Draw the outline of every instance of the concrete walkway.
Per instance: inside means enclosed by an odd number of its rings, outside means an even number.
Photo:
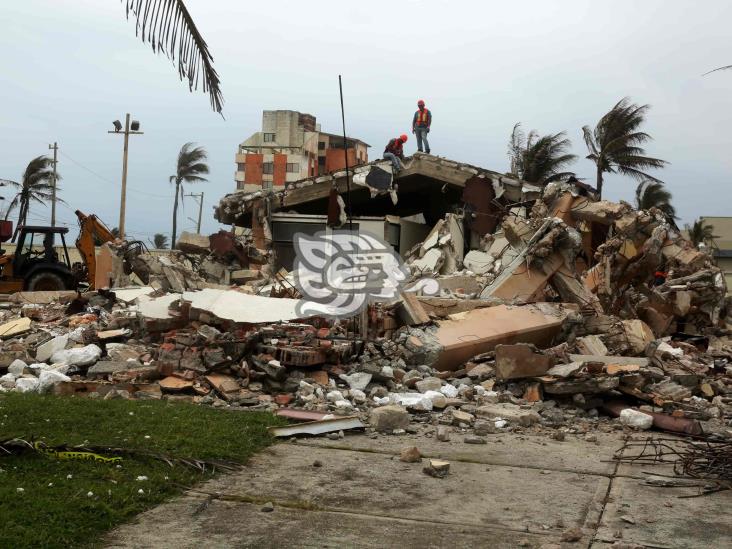
[[[106,539],[107,547],[205,548],[252,547],[398,547],[402,549],[433,547],[468,548],[561,547],[605,549],[617,541],[655,548],[723,547],[732,539],[732,493],[728,492],[684,500],[677,497],[695,493],[696,488],[680,487],[666,488],[644,485],[645,472],[668,472],[660,467],[619,465],[609,459],[623,443],[621,434],[597,434],[597,443],[570,436],[563,443],[544,436],[490,435],[488,445],[467,445],[457,433],[450,442],[439,442],[425,435],[384,436],[350,435],[339,441],[318,438],[278,444],[257,455],[244,470],[200,485],[199,490],[226,494],[227,498],[207,501],[206,494],[192,492],[140,515],[137,520],[114,531]],[[422,472],[423,464],[399,462],[399,451],[406,446],[417,446],[423,455],[450,460],[452,472],[444,479],[431,478]],[[582,537],[576,542],[561,542],[563,532],[579,527]],[[264,502],[274,502],[274,512],[262,512]]]

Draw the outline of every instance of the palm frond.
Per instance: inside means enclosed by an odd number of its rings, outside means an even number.
[[[628,176],[635,180],[640,181],[647,179],[656,182],[663,183],[663,181],[645,172],[635,168],[634,167],[617,165],[615,169],[619,174]],[[614,170],[607,170],[612,173]]]
[[[589,126],[585,125],[583,128],[583,137],[587,147],[591,154],[586,158],[590,158],[590,156],[596,157],[598,152],[597,147],[595,143],[594,136],[592,130]]]
[[[12,199],[5,212],[4,219],[7,220],[10,214],[18,205],[20,200],[20,195],[16,194],[14,198]]]
[[[0,178],[0,186],[8,186],[12,187],[17,188],[21,187],[21,184],[17,182],[10,180]]]
[[[727,70],[732,69],[732,65],[728,65],[726,66],[719,67],[715,69],[714,69],[703,74],[702,76],[705,76],[714,72],[720,71],[723,70]]]
[[[220,79],[213,65],[213,58],[204,39],[198,30],[191,16],[182,0],[122,0],[126,6],[126,14],[129,19],[131,13],[136,21],[136,34],[145,42],[149,42],[154,52],[161,52],[174,62],[177,56],[179,76],[181,80],[187,79],[190,91],[197,90],[200,80],[204,92],[209,94],[211,106],[218,113],[222,112],[223,98],[220,88]]]

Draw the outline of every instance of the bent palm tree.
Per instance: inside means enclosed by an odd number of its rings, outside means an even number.
[[[125,3],[127,18],[132,14],[136,21],[136,34],[145,42],[149,42],[154,52],[161,52],[174,62],[177,54],[179,76],[181,80],[187,78],[190,92],[197,88],[200,79],[204,93],[208,92],[212,108],[217,112],[221,113],[223,101],[219,77],[213,66],[213,58],[204,39],[198,30],[191,16],[182,0],[121,0]]]
[[[193,143],[189,142],[184,144],[179,153],[177,163],[176,174],[170,176],[169,181],[175,184],[175,192],[173,216],[173,223],[171,243],[171,249],[175,247],[177,232],[177,214],[179,195],[182,201],[183,195],[182,183],[191,183],[208,181],[200,175],[209,173],[209,168],[205,161],[207,160],[207,153],[203,147],[193,147]]]
[[[672,195],[665,187],[662,183],[648,180],[644,180],[636,187],[636,208],[639,210],[647,210],[655,207],[664,213],[669,220],[676,219],[676,214],[675,209],[671,203]]]
[[[18,220],[12,240],[16,238],[20,227],[26,224],[31,202],[36,202],[42,204],[51,199],[54,185],[53,161],[45,156],[38,156],[29,162],[24,172],[21,183],[5,180],[4,183],[19,190],[8,205],[5,215],[6,220],[14,209],[19,208]],[[56,180],[61,179],[60,175],[56,173]]]
[[[714,228],[712,225],[708,224],[702,219],[698,219],[693,222],[693,225],[684,225],[689,238],[694,245],[698,247],[702,243],[714,247],[714,239],[719,237],[713,234]]]
[[[586,158],[596,163],[598,196],[602,197],[603,173],[618,173],[640,180],[646,179],[656,182],[662,181],[644,172],[650,168],[661,168],[667,165],[666,161],[646,156],[646,151],[641,145],[652,139],[649,134],[639,131],[650,105],[635,105],[626,97],[617,103],[609,112],[604,115],[593,129],[588,126],[583,127],[584,140],[590,153]]]
[[[571,147],[571,142],[566,136],[566,132],[541,136],[533,129],[526,137],[521,129],[521,124],[517,123],[513,129],[509,143],[508,152],[511,162],[511,173],[527,182],[545,184],[552,182],[565,180],[575,175],[573,172],[563,171],[565,167],[574,162],[577,156],[567,153]]]

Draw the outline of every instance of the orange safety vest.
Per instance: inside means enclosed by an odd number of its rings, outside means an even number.
[[[427,124],[429,112],[427,108],[422,109],[424,110],[418,110],[417,113],[416,126],[426,125]]]

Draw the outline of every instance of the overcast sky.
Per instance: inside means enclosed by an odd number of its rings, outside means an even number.
[[[667,183],[683,223],[701,215],[730,215],[729,175],[732,170],[732,70],[701,77],[709,69],[732,63],[731,31],[732,5],[729,1],[619,0],[604,3],[554,0],[510,2],[419,0],[352,2],[262,2],[187,0],[186,4],[213,53],[225,100],[223,119],[212,111],[204,93],[189,93],[169,61],[138,40],[119,0],[6,0],[0,3],[0,98],[0,177],[19,181],[30,158],[48,153],[48,143],[59,141],[62,197],[69,205],[59,207],[60,221],[76,227],[74,209],[97,214],[112,227],[118,224],[122,137],[107,134],[113,119],[124,120],[125,111],[140,121],[145,135],[131,137],[128,184],[127,231],[145,241],[157,232],[170,233],[173,191],[167,179],[173,172],[180,145],[191,140],[208,149],[211,171],[208,183],[187,187],[186,192],[205,192],[203,233],[218,229],[211,210],[220,196],[234,189],[234,155],[238,143],[260,129],[262,109],[292,109],[315,114],[324,131],[341,132],[337,75],[343,74],[348,134],[372,144],[371,158],[379,157],[388,138],[409,130],[417,98],[424,98],[434,117],[430,140],[433,153],[500,171],[507,171],[506,143],[515,121],[544,133],[566,130],[580,158],[572,169],[594,185],[594,171],[581,139],[581,126],[594,123],[623,96],[652,106],[645,129],[655,138],[647,152],[672,164],[657,174]],[[611,177],[606,182],[606,198],[632,200],[636,183],[627,178]],[[34,204],[30,215],[33,222],[49,223],[51,209]],[[179,225],[189,229],[198,209],[188,200]],[[417,147],[410,138],[408,154]]]

